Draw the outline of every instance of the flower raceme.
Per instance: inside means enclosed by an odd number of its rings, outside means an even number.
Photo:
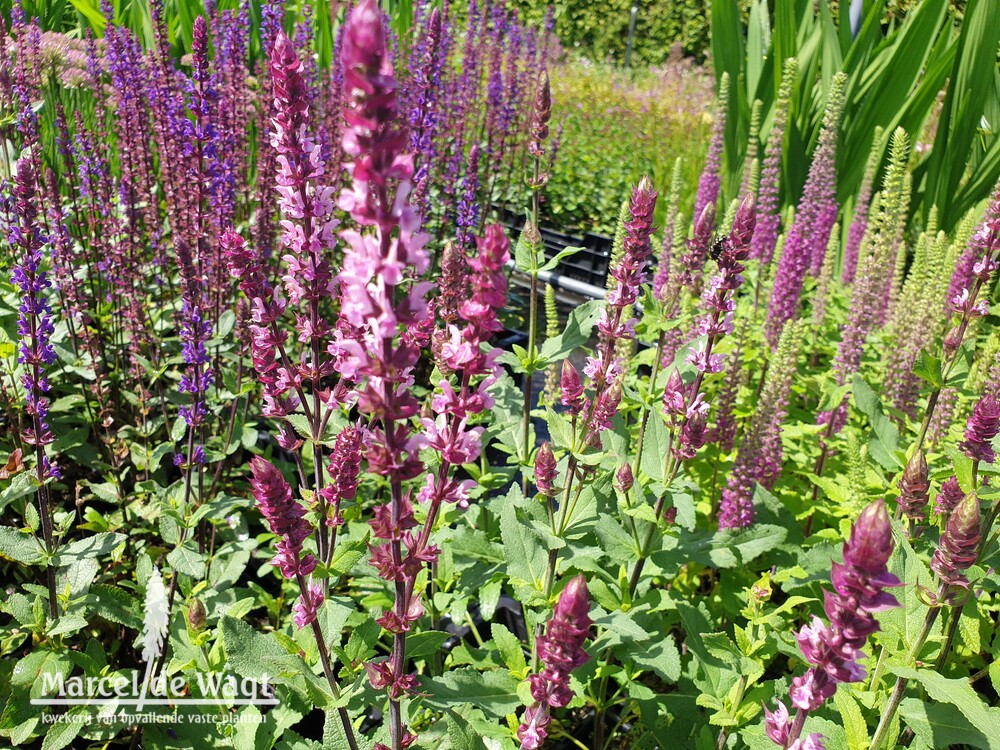
[[[311,553],[303,553],[303,544],[313,531],[305,517],[306,509],[294,500],[291,488],[281,473],[273,464],[258,456],[251,458],[251,488],[259,509],[273,532],[279,537],[276,547],[277,553],[271,563],[277,566],[285,578],[297,580],[301,583],[316,567],[317,561]],[[301,628],[312,622],[323,599],[322,590],[313,583],[307,589],[302,591],[300,600],[295,606],[295,623]]]
[[[705,314],[697,320],[696,332],[705,337],[704,342],[692,348],[687,360],[698,373],[693,384],[685,385],[676,369],[671,372],[664,392],[663,411],[672,427],[679,427],[679,438],[673,452],[677,460],[691,460],[708,439],[707,418],[710,405],[701,391],[701,385],[706,375],[721,372],[723,365],[722,356],[714,353],[714,348],[719,339],[732,332],[736,292],[743,283],[744,263],[748,257],[756,220],[756,210],[754,198],[748,195],[739,206],[729,235],[720,240],[722,246],[717,258],[718,272],[707,283],[702,296]],[[708,243],[711,231],[699,239],[699,231],[696,226],[695,238],[688,243],[693,252],[692,243]],[[708,216],[713,208],[710,203],[702,214]]]
[[[981,514],[979,498],[971,492],[960,501],[950,515],[939,545],[931,560],[931,568],[945,584],[965,588],[969,588],[969,582],[964,572],[978,559],[981,536]]]
[[[583,647],[591,621],[588,615],[590,607],[586,581],[582,575],[578,575],[569,582],[561,594],[545,632],[539,639],[538,652],[544,666],[544,670],[529,677],[532,696],[535,702],[525,710],[517,735],[524,750],[537,750],[547,737],[547,728],[551,720],[550,709],[566,707],[573,698],[573,693],[569,685],[570,672],[590,659]]]
[[[822,747],[818,734],[800,740],[800,734],[807,714],[815,710],[834,695],[839,683],[861,681],[866,672],[859,662],[868,637],[880,628],[872,613],[899,605],[896,599],[883,589],[901,585],[899,579],[888,571],[887,564],[893,548],[891,524],[884,501],[878,500],[866,507],[852,528],[849,540],[844,544],[843,563],[833,563],[831,576],[834,590],[824,592],[824,607],[829,625],[816,617],[796,634],[800,649],[811,666],[804,675],[793,678],[790,695],[793,706],[799,710],[793,721],[781,701],[776,711],[767,713],[765,726],[768,736],[782,748]]]

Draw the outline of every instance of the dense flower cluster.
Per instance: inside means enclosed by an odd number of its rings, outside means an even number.
[[[818,274],[838,212],[836,196],[836,149],[845,88],[847,80],[845,74],[838,74],[833,80],[826,106],[820,139],[809,172],[802,198],[797,207],[794,222],[788,232],[779,263],[769,304],[766,334],[772,348],[776,347],[784,324],[796,317],[806,273]]]
[[[718,515],[719,527],[736,529],[748,527],[753,523],[755,516],[753,497],[756,485],[760,484],[767,489],[772,489],[780,474],[783,455],[781,428],[786,417],[802,334],[802,325],[790,321],[785,326],[765,379],[758,404],[740,444],[736,460],[730,473],[727,487],[723,490]]]
[[[781,223],[779,195],[784,141],[790,103],[797,75],[797,59],[788,57],[784,63],[774,118],[764,155],[758,199],[758,218],[752,242],[751,257],[758,259],[765,265],[771,262],[780,231]]]
[[[806,714],[816,709],[833,696],[839,683],[860,681],[866,674],[859,661],[869,636],[880,628],[872,613],[900,605],[884,588],[902,585],[899,579],[888,571],[886,565],[893,548],[891,524],[884,502],[879,499],[864,510],[852,528],[849,540],[844,544],[843,563],[833,563],[832,572],[833,593],[826,590],[824,606],[829,625],[816,618],[796,634],[800,649],[811,666],[804,675],[793,678],[790,693],[792,704],[799,710],[795,720],[790,721],[787,709],[779,702],[778,711],[768,712],[766,727],[768,736],[780,747],[802,749],[810,745],[797,744]],[[814,748],[819,738],[813,737]]]
[[[706,375],[721,372],[723,368],[723,357],[713,352],[716,342],[733,331],[732,317],[735,306],[735,294],[743,283],[744,263],[748,257],[756,219],[755,200],[748,195],[738,208],[729,236],[722,239],[717,261],[719,272],[709,279],[701,299],[707,312],[698,320],[695,330],[696,334],[704,337],[704,341],[692,348],[687,360],[698,372],[693,384],[685,385],[677,369],[671,372],[664,392],[663,411],[672,427],[679,428],[677,443],[673,450],[678,460],[691,460],[708,439],[707,418],[710,405],[701,391],[701,384]]]
[[[967,423],[964,440],[959,447],[972,460],[988,464],[994,463],[996,456],[992,445],[992,441],[1000,431],[1000,401],[988,393],[977,402]]]
[[[714,118],[712,134],[704,168],[700,178],[694,208],[694,215],[699,217],[707,205],[715,206],[721,184],[720,170],[725,138],[727,117],[729,104],[730,84],[728,73],[723,73],[719,85],[719,93]]]
[[[922,517],[929,498],[930,484],[926,459],[923,450],[917,450],[908,462],[898,484],[900,491],[898,503],[903,514],[912,519],[917,519]]]
[[[293,499],[291,488],[278,469],[261,457],[255,455],[250,462],[252,475],[251,487],[259,508],[272,530],[279,538],[274,563],[287,579],[311,573],[315,569],[316,561],[312,554],[302,555],[303,543],[312,531],[305,517],[305,509]]]
[[[600,337],[595,355],[588,358],[584,370],[595,391],[588,428],[587,441],[594,442],[602,430],[610,428],[621,398],[620,378],[623,372],[623,360],[618,356],[617,345],[621,340],[634,338],[635,319],[625,319],[625,314],[638,299],[642,285],[646,283],[647,269],[652,253],[651,236],[653,229],[653,216],[657,196],[648,177],[643,177],[632,192],[628,210],[628,218],[624,225],[623,251],[620,259],[610,271],[610,288],[606,298],[607,302],[596,324]],[[580,403],[575,383],[567,383],[563,392],[563,405]],[[564,365],[563,376],[573,379],[571,364],[568,371]]]
[[[36,446],[40,459],[38,474],[40,480],[60,475],[59,467],[44,453],[44,446],[53,443],[55,439],[48,422],[50,384],[44,370],[55,362],[56,355],[50,339],[54,331],[47,291],[52,286],[43,267],[43,249],[47,241],[42,233],[38,215],[36,174],[30,159],[22,158],[17,161],[11,204],[5,212],[9,217],[6,228],[7,242],[18,252],[10,281],[18,288],[21,298],[18,313],[17,331],[20,338],[17,361],[25,367],[21,380],[25,395],[25,411],[32,421],[24,427],[22,438],[26,444]]]
[[[959,502],[951,513],[937,549],[932,557],[930,566],[943,582],[953,586],[968,588],[969,583],[964,573],[978,558],[981,535],[981,514],[979,498],[973,493],[969,493]]]
[[[943,482],[938,495],[935,500],[935,512],[945,516],[951,513],[963,499],[965,495],[960,486],[956,477],[953,475]]]
[[[583,647],[591,621],[588,615],[590,607],[586,579],[581,575],[571,579],[561,594],[544,634],[539,639],[538,652],[545,668],[539,673],[532,674],[529,678],[532,696],[535,702],[525,710],[517,735],[524,750],[535,750],[541,746],[547,737],[547,728],[551,720],[550,709],[566,707],[574,696],[569,684],[570,672],[590,659]]]

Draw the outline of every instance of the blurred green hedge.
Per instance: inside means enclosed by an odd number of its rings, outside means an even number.
[[[550,4],[554,7],[555,31],[564,46],[596,61],[624,61],[629,22],[633,0],[512,0],[524,19],[531,23],[541,23]],[[709,48],[709,2],[705,0],[634,0],[638,7],[632,61],[635,66],[662,64],[668,57],[673,46],[679,42],[685,54],[703,61]]]

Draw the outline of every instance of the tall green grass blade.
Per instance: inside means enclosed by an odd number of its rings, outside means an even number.
[[[988,98],[998,96],[997,75],[984,75],[984,71],[995,70],[997,49],[1000,44],[1000,4],[995,0],[970,0],[960,34],[954,69],[942,112],[928,171],[927,193],[939,207],[943,229],[950,230],[963,206],[969,207],[968,199],[960,198],[962,180],[965,176],[967,157],[978,149],[981,154],[987,150],[977,143]],[[996,172],[982,175],[982,180],[990,184],[995,180]],[[992,124],[995,141],[997,123]]]

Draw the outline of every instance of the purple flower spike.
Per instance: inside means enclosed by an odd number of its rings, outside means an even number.
[[[553,494],[553,483],[556,477],[556,461],[548,441],[542,444],[537,453],[535,461],[535,482],[539,493],[543,495],[549,495]]]
[[[573,415],[579,414],[584,405],[584,389],[579,373],[569,359],[564,359],[561,368],[560,388],[561,402]]]
[[[285,577],[291,579],[310,574],[315,568],[317,560],[310,554],[303,555],[303,542],[311,533],[310,525],[305,519],[305,509],[293,499],[291,488],[278,469],[261,457],[255,455],[251,460],[251,488],[260,510],[272,532],[278,536],[277,553],[272,563],[277,566]]]
[[[780,705],[776,711],[767,715],[765,726],[769,737],[783,748],[822,748],[821,736],[816,734],[800,739],[797,735],[805,721],[802,714],[816,710],[835,693],[839,683],[861,681],[866,673],[860,662],[868,637],[880,628],[872,613],[900,605],[884,588],[901,585],[899,579],[888,571],[886,565],[893,549],[891,524],[884,501],[878,500],[867,507],[855,523],[843,552],[844,563],[834,563],[831,577],[835,591],[826,591],[824,607],[830,625],[817,618],[800,630],[796,637],[803,655],[812,666],[803,675],[793,678],[789,696],[800,714],[790,726],[787,712]]]
[[[25,426],[22,437],[26,444],[38,446],[39,463],[37,478],[42,481],[51,476],[61,476],[58,467],[45,456],[43,446],[50,444],[55,440],[48,423],[49,400],[47,396],[50,386],[44,369],[56,361],[56,353],[49,339],[54,331],[47,291],[51,286],[47,273],[42,269],[43,252],[47,239],[42,234],[38,217],[36,172],[29,158],[23,157],[17,161],[13,190],[13,204],[7,231],[8,244],[17,254],[10,281],[19,289],[21,300],[18,310],[17,330],[21,340],[18,346],[18,362],[25,367],[21,380],[25,395],[25,410],[31,421]]]
[[[898,502],[903,514],[912,519],[918,519],[922,517],[926,506],[929,500],[929,492],[930,484],[926,459],[922,450],[918,450],[910,459],[899,482],[900,494]]]
[[[951,513],[965,495],[960,486],[954,474],[946,480],[942,485],[935,501],[935,511],[939,514],[946,515]]]
[[[951,514],[939,545],[931,560],[931,568],[939,576],[942,581],[950,585],[968,588],[969,582],[964,572],[977,560],[981,535],[981,514],[979,498],[973,493],[969,493],[957,506]]]
[[[715,206],[721,184],[720,171],[723,151],[729,100],[729,81],[728,74],[724,73],[721,79],[711,139],[705,165],[699,181],[694,211],[694,216],[700,216],[703,210],[710,205]]]
[[[964,440],[958,447],[972,460],[990,464],[995,462],[996,458],[991,442],[1000,430],[1000,402],[991,395],[987,394],[977,402],[968,420]]]
[[[541,746],[547,735],[546,729],[550,721],[550,709],[566,707],[574,696],[569,684],[570,672],[588,661],[589,657],[583,647],[591,621],[589,617],[590,604],[585,577],[579,575],[571,580],[561,594],[545,632],[538,640],[538,653],[544,665],[543,671],[529,677],[532,696],[536,702],[525,711],[517,735],[524,750],[533,750]]]
[[[631,489],[634,483],[634,476],[630,464],[626,462],[617,470],[615,477],[615,487],[621,492],[626,493]]]

